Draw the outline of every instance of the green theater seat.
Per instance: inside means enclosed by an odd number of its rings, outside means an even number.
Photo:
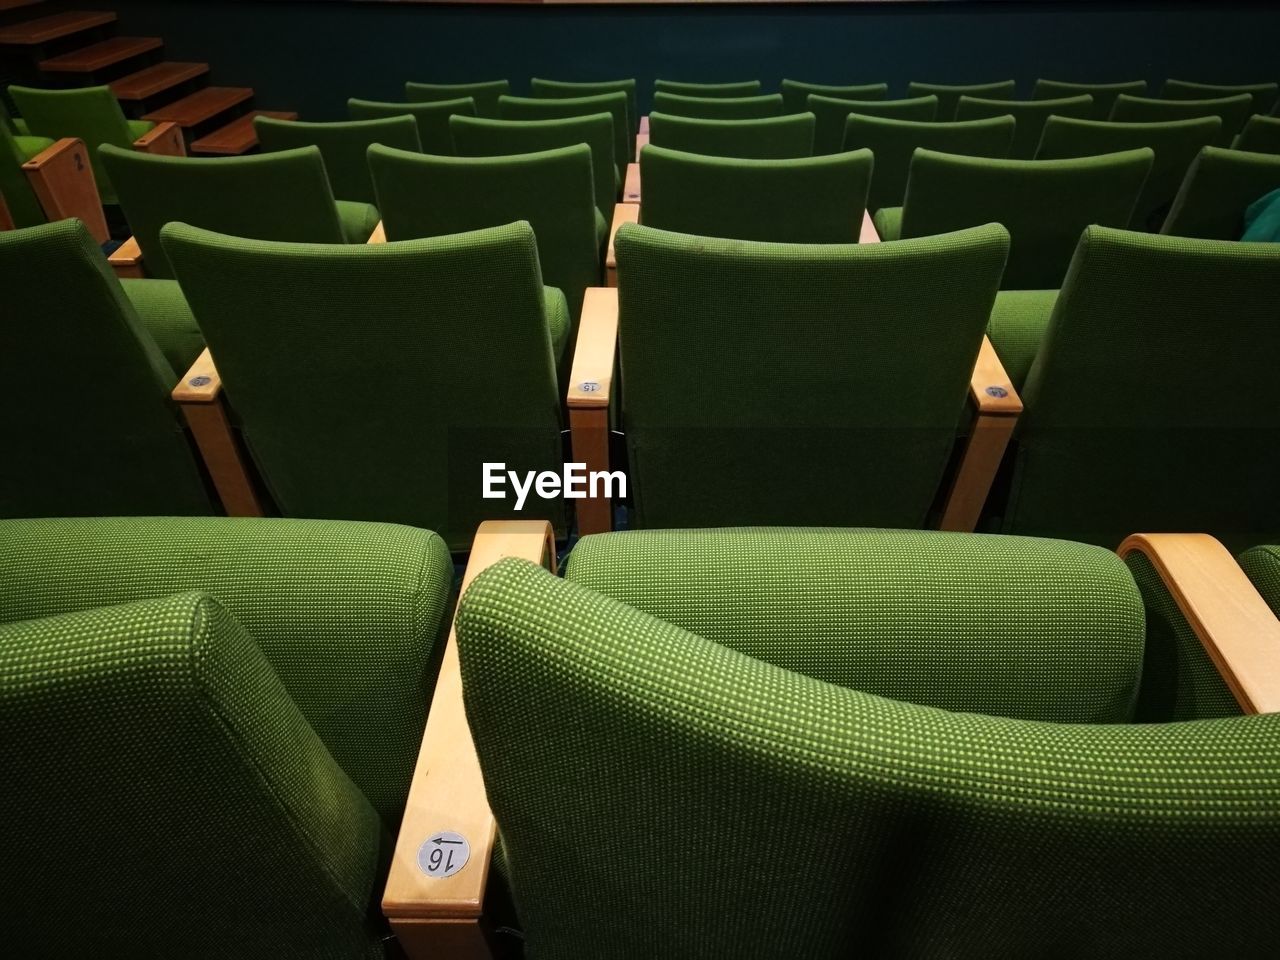
[[[421,152],[439,155],[449,155],[452,149],[452,138],[450,130],[450,119],[455,116],[477,116],[477,104],[472,97],[463,97],[458,99],[404,103],[370,101],[353,98],[347,101],[348,113],[353,120],[369,120],[410,115],[417,123]],[[397,146],[388,142],[386,146]]]
[[[783,78],[780,85],[780,91],[784,99],[785,111],[789,113],[805,112],[808,108],[808,97],[812,94],[833,98],[861,101],[882,100],[888,98],[888,83],[881,83],[850,85],[831,85],[817,84]]]
[[[783,101],[781,94],[738,97],[719,97],[691,96],[660,91],[654,94],[653,111],[681,116],[708,119],[755,119],[778,116],[784,114]]]
[[[627,95],[627,128],[630,138],[628,157],[634,157],[636,148],[635,139],[639,126],[639,112],[637,98],[637,84],[635,78],[609,81],[583,81],[579,82],[561,81],[539,78],[531,78],[530,83],[531,92],[534,97],[558,99],[575,99],[580,97],[611,93],[621,91]]]
[[[1236,137],[1232,144],[1233,149],[1257,153],[1280,154],[1280,117],[1253,115],[1246,123],[1240,134]]]
[[[613,151],[616,170],[615,193],[620,192],[627,163],[635,156],[635,130],[630,127],[628,100],[624,90],[589,96],[539,99],[505,96],[499,99],[499,116],[506,120],[541,120],[588,116],[607,111],[613,119]]]
[[[654,92],[701,98],[734,98],[753,97],[762,93],[762,84],[757,80],[715,83],[685,82],[657,79],[654,85]]]
[[[1241,553],[1238,559],[1240,566],[1276,616],[1280,618],[1280,546],[1266,545],[1251,548]]]
[[[1161,232],[1169,235],[1238,241],[1244,232],[1244,214],[1250,205],[1272,191],[1280,188],[1280,155],[1228,150],[1210,146],[1203,149],[1192,165],[1172,205]]]
[[[1242,93],[1234,96],[1206,99],[1186,99],[1174,100],[1137,97],[1124,94],[1117,97],[1109,120],[1126,122],[1163,122],[1204,117],[1218,117],[1223,123],[1216,146],[1228,146],[1252,113],[1253,99],[1247,94]]]
[[[1273,82],[1250,84],[1210,84],[1172,79],[1167,79],[1161,89],[1161,98],[1169,100],[1198,100],[1228,97],[1244,93],[1249,95],[1253,100],[1253,112],[1266,115],[1275,107],[1280,96],[1280,84]]]
[[[960,97],[965,96],[993,99],[1012,99],[1016,92],[1016,83],[1012,80],[987,83],[961,85],[949,84],[939,84],[913,81],[908,84],[908,97],[935,95],[940,99],[936,119],[943,121],[957,120],[956,111]]]
[[[1081,95],[1090,95],[1093,99],[1093,110],[1089,118],[1096,120],[1107,120],[1110,116],[1116,98],[1121,94],[1128,94],[1141,97],[1146,96],[1149,84],[1144,80],[1109,83],[1086,83],[1037,79],[1033,90],[1032,99],[1043,100],[1075,97]]]
[[[471,98],[475,105],[475,115],[492,118],[499,117],[498,102],[500,97],[510,92],[510,83],[507,79],[472,83],[452,84],[409,82],[405,84],[405,96],[407,101],[424,102],[453,101],[458,99]]]
[[[657,147],[711,156],[747,159],[788,159],[808,157],[813,154],[815,119],[813,113],[799,113],[761,119],[733,120],[700,119],[652,112],[649,116],[650,145]]]
[[[956,108],[956,120],[960,121],[991,118],[1008,115],[1016,119],[1015,133],[1010,153],[1010,158],[1028,160],[1034,157],[1046,122],[1052,117],[1088,118],[1093,112],[1092,98],[1088,94],[1074,97],[1021,101],[986,99],[961,95]]]
[[[93,175],[88,151],[82,141],[72,138],[55,139],[14,133],[6,116],[0,116],[0,229],[22,228],[73,217],[84,222],[91,235],[100,242],[107,242],[108,231]]]
[[[898,100],[877,100],[857,101],[810,94],[807,109],[817,117],[814,152],[818,154],[839,152],[842,147],[846,122],[851,115],[882,117],[909,121],[930,122],[935,119],[938,107],[938,98],[934,95]]]

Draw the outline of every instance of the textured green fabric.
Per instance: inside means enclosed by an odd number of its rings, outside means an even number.
[[[649,144],[689,153],[747,159],[786,159],[808,157],[813,154],[815,119],[813,113],[797,113],[761,119],[727,120],[696,118],[652,112],[649,116]]]
[[[1045,124],[1036,158],[1045,160],[1092,156],[1146,147],[1154,151],[1153,164],[1135,208],[1131,224],[1135,229],[1158,230],[1191,164],[1202,148],[1217,140],[1222,122],[1217,116],[1165,122],[1130,123],[1090,120],[1053,116]]]
[[[801,243],[857,243],[873,161],[869,151],[785,160],[758,160],[712,157],[650,146],[643,150],[640,163],[643,194],[642,223],[663,230],[709,237]]]
[[[819,154],[840,152],[844,139],[847,120],[852,115],[883,117],[909,121],[934,122],[938,106],[938,98],[934,95],[898,100],[865,100],[839,99],[811,93],[807,102],[807,109],[816,116],[814,153]]]
[[[883,100],[888,97],[888,84],[884,83],[853,85],[832,85],[816,84],[782,78],[779,88],[784,101],[785,113],[798,113],[808,110],[808,96],[814,94],[826,97],[860,101]]]
[[[416,102],[454,101],[464,98],[472,98],[475,108],[474,115],[491,118],[499,118],[498,103],[500,97],[510,92],[510,83],[507,79],[458,84],[449,84],[406,82],[405,87],[405,96],[407,101]]]
[[[1142,594],[1146,610],[1146,638],[1141,687],[1136,710],[1138,722],[1163,722],[1239,716],[1242,711],[1162,579],[1146,556],[1135,551],[1125,560]]]
[[[565,578],[731,649],[819,680],[899,700],[952,710],[1070,723],[1129,722],[1142,668],[1144,625],[1142,602],[1123,563],[1109,550],[1059,541],[919,531],[732,528],[728,529],[632,531],[581,538],[566,563]]]
[[[567,356],[566,351],[570,331],[573,325],[566,296],[557,288],[543,286],[544,309],[547,320],[548,331],[553,351],[558,364],[564,362]]]
[[[1194,161],[1172,205],[1161,232],[1165,234],[1212,239],[1237,240],[1244,231],[1245,210],[1260,198],[1280,187],[1280,156],[1276,155],[1206,147]]]
[[[1273,954],[1280,923],[1269,908],[1280,892],[1271,852],[1280,840],[1280,716],[1251,716],[1184,724],[1126,725],[1055,724],[941,711],[840,688],[752,659],[512,558],[480,574],[461,604],[458,634],[465,702],[489,801],[497,819],[529,956],[553,959],[591,955],[614,958],[1163,956],[1264,958]]]
[[[359,244],[366,243],[381,219],[377,207],[369,203],[345,200],[337,200],[335,202],[344,241],[351,244]]]
[[[1153,160],[1153,150],[1146,148],[1109,155],[1065,160],[1010,160],[958,157],[919,148],[914,154],[902,215],[902,238],[937,234],[989,222],[1003,223],[1011,235],[1011,249],[1002,285],[1006,289],[1049,289],[1059,287],[1083,229],[1092,224],[1127,226]]]
[[[902,207],[882,207],[874,214],[873,221],[881,241],[894,241],[902,239]]]
[[[560,462],[560,404],[533,232],[525,222],[473,233],[394,243],[352,246],[276,243],[233,238],[174,223],[164,229],[164,244],[216,360],[228,400],[239,417],[247,444],[283,515],[401,522],[438,531],[452,549],[466,548],[480,519],[512,516],[515,501],[482,500],[482,463],[503,461],[516,471],[557,469]],[[521,518],[550,520],[563,528],[562,500],[527,502]],[[477,389],[478,384],[500,385],[501,389]]]
[[[1193,100],[1173,100],[1145,98],[1122,94],[1116,99],[1110,119],[1114,121],[1135,122],[1163,122],[1211,116],[1221,118],[1222,125],[1216,145],[1227,147],[1252,113],[1253,100],[1247,93],[1229,97]]]
[[[762,84],[759,80],[713,83],[685,82],[656,79],[654,86],[655,92],[662,92],[691,97],[708,98],[737,98],[758,96],[762,91]]]
[[[1013,115],[1016,122],[1015,132],[1009,156],[1015,159],[1031,159],[1035,156],[1045,124],[1053,116],[1087,119],[1093,112],[1092,96],[1086,94],[1073,97],[1025,101],[1015,101],[961,96],[957,104],[956,119],[962,121]]]
[[[1259,114],[1270,114],[1280,95],[1280,85],[1275,82],[1230,85],[1210,84],[1172,79],[1167,79],[1161,89],[1161,98],[1168,100],[1199,100],[1225,97],[1245,93],[1249,94],[1253,101],[1252,111]]]
[[[113,183],[99,155],[99,146],[108,144],[130,151],[135,139],[155,125],[147,123],[141,128],[131,128],[122,111],[118,101],[108,86],[99,86],[57,90],[32,88],[14,85],[9,87],[9,92],[32,134],[55,139],[71,137],[83,140],[87,147],[100,197],[105,205],[118,203]]]
[[[635,154],[634,135],[628,128],[628,102],[625,92],[617,92],[572,98],[543,99],[503,96],[499,102],[499,117],[508,120],[542,120],[589,116],[607,111],[613,117],[613,138],[617,180],[615,186],[619,194],[626,165]]]
[[[0,516],[66,516],[209,513],[212,508],[178,414],[167,397],[179,378],[158,348],[107,265],[97,244],[77,219],[0,233],[0,276],[4,276],[4,305],[0,315],[0,404],[6,468],[0,470]]]
[[[988,326],[988,336],[1004,368],[1016,390],[1021,391],[1044,336],[1058,295],[1057,290],[1005,290],[998,293]]]
[[[1239,564],[1273,612],[1280,618],[1280,546],[1259,546],[1244,551],[1238,558]]]
[[[362,958],[370,945],[365,918],[376,892],[380,836],[379,817],[311,730],[245,628],[205,593],[188,594],[0,626],[0,724],[6,735],[3,813],[7,824],[0,847],[5,863],[39,864],[41,869],[7,873],[0,885],[6,904],[6,934],[12,943],[30,943],[37,956],[155,957]]]
[[[739,97],[696,97],[658,91],[654,96],[652,109],[656,112],[706,119],[757,119],[784,115],[783,102],[780,94]]]
[[[147,332],[174,372],[170,387],[179,380],[205,348],[203,337],[178,284],[171,280],[147,279],[122,279],[119,284],[135,312],[142,329]]]
[[[140,247],[148,275],[169,279],[174,273],[159,239],[161,228],[169,222],[182,222],[243,237],[339,244],[345,238],[320,151],[313,146],[261,155],[208,158],[154,156],[107,145],[101,149],[102,162],[110,171],[132,232]]]
[[[630,454],[630,485],[637,528],[807,524],[920,527],[936,493],[966,401],[969,380],[1009,246],[1007,232],[997,225],[913,242],[869,245],[757,243],[686,236],[625,224],[615,238],[619,280],[623,425]]]
[[[454,150],[459,157],[496,157],[539,152],[584,143],[591,149],[593,178],[596,206],[608,223],[611,219],[616,197],[615,183],[614,122],[611,114],[604,112],[590,115],[539,120],[493,120],[485,118],[453,117],[450,124]]]
[[[22,164],[53,144],[52,138],[19,137],[11,133],[5,124],[0,123],[0,194],[3,198],[16,227],[28,227],[46,223],[47,217],[22,169]]]
[[[544,283],[564,291],[574,323],[570,342],[576,341],[576,325],[586,287],[600,284],[602,264],[596,230],[596,210],[592,171],[593,152],[586,144],[579,143],[572,146],[515,156],[452,158],[421,156],[377,146],[370,149],[370,161],[389,240],[442,236],[522,221],[530,223],[537,238],[537,255]]]
[[[956,112],[960,97],[967,96],[995,99],[1012,99],[1016,94],[1016,83],[1012,80],[987,83],[960,85],[950,84],[939,84],[913,81],[908,84],[907,97],[937,95],[939,99],[937,117],[938,121],[951,121],[956,119]]]
[[[1148,93],[1148,83],[1144,80],[1108,83],[1085,83],[1036,79],[1032,95],[1032,100],[1048,100],[1073,97],[1081,95],[1090,95],[1093,99],[1093,109],[1089,117],[1095,120],[1108,120],[1116,98],[1121,94],[1144,96]]]
[[[1131,532],[1209,532],[1234,549],[1275,539],[1280,530],[1280,504],[1275,495],[1275,477],[1280,469],[1280,398],[1270,384],[1280,364],[1280,249],[1276,245],[1197,240],[1135,233],[1093,226],[1082,237],[1022,394],[1025,408],[1018,425],[1016,467],[1005,532],[1070,538],[1113,548]]]
[[[639,111],[637,97],[637,84],[635,78],[609,81],[574,82],[535,78],[530,79],[532,97],[553,98],[577,98],[621,91],[627,95],[627,127],[629,138],[628,159],[635,157],[636,137],[639,125]]]
[[[1009,116],[976,121],[931,123],[854,114],[845,123],[844,150],[871,149],[875,157],[874,170],[867,205],[872,210],[903,204],[913,151],[919,147],[959,155],[998,158],[1008,157],[1016,122]]]
[[[411,115],[364,120],[333,122],[311,122],[289,121],[263,116],[254,118],[254,127],[263,153],[314,145],[320,150],[334,195],[347,200],[374,204],[375,196],[366,158],[367,149],[370,144],[377,143],[406,150],[421,150],[417,124]]]
[[[12,139],[17,148],[18,153],[24,161],[32,159],[56,142],[52,138],[22,135],[14,135]]]
[[[0,524],[0,622],[36,618],[196,590],[214,595],[251,633],[302,714],[349,777],[359,786],[389,826],[401,817],[435,681],[434,668],[444,634],[452,574],[449,554],[440,538],[429,531],[387,524],[308,520],[199,518],[17,520]]]
[[[1233,149],[1259,153],[1280,154],[1280,117],[1253,115],[1247,122],[1241,132],[1232,143]]]
[[[352,98],[347,101],[348,113],[353,120],[367,120],[408,115],[413,117],[417,124],[421,151],[429,154],[448,155],[452,153],[452,135],[450,129],[450,121],[453,116],[477,116],[477,105],[471,97],[463,97],[458,99],[401,103],[371,101]],[[387,146],[405,149],[419,149],[412,146],[405,147],[385,140],[380,142]]]

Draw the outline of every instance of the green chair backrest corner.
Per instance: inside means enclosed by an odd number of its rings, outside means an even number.
[[[1241,553],[1237,559],[1240,566],[1275,615],[1280,618],[1280,547],[1273,543],[1251,547]]]
[[[104,204],[115,204],[117,199],[112,183],[100,161],[98,146],[108,144],[125,149],[132,149],[134,137],[118,101],[108,86],[53,90],[12,85],[8,89],[32,134],[56,139],[71,137],[82,139],[87,146],[99,194]]]
[[[659,78],[655,80],[654,91],[699,98],[732,98],[753,97],[762,94],[762,83],[757,80],[709,83],[673,81]]]
[[[1169,100],[1200,100],[1227,97],[1243,93],[1249,94],[1253,100],[1253,112],[1267,115],[1280,101],[1280,84],[1273,82],[1250,84],[1211,84],[1173,79],[1167,79],[1161,89],[1161,98]]]
[[[883,207],[902,206],[913,154],[918,147],[958,155],[1004,159],[1008,157],[1013,140],[1016,122],[1011,115],[981,120],[924,122],[854,114],[847,118],[843,145],[845,150],[870,149],[875,156],[874,169],[868,196],[868,209],[874,211]]]
[[[214,510],[178,415],[168,396],[178,378],[143,325],[94,241],[77,219],[0,233],[0,274],[4,274],[5,328],[0,356],[0,398],[11,415],[5,419],[9,467],[0,473],[0,516],[207,515]]]
[[[165,223],[179,221],[207,229],[255,239],[324,243],[343,243],[344,235],[321,153],[315,146],[256,155],[208,158],[154,156],[106,145],[100,149],[103,165],[110,171],[123,210],[141,250],[149,276],[171,278],[174,274],[159,235]]]
[[[1227,147],[1252,113],[1253,99],[1249,94],[1242,93],[1234,96],[1206,99],[1190,99],[1174,100],[1139,97],[1123,94],[1117,97],[1110,118],[1115,121],[1136,122],[1155,122],[1211,116],[1220,117],[1222,124],[1219,140],[1215,145]]]
[[[798,113],[760,119],[724,120],[695,118],[652,112],[649,116],[650,144],[689,153],[746,159],[787,159],[813,156],[815,121],[813,113]]]
[[[1274,496],[1274,477],[1280,461],[1280,397],[1269,386],[1280,357],[1280,325],[1274,305],[1280,301],[1280,249],[1274,245],[1160,236],[1091,226],[1082,237],[1022,393],[1025,409],[1019,423],[1012,496],[1003,520],[1005,532],[1065,537],[1112,547],[1134,529],[1154,532],[1194,530],[1210,533],[1235,550],[1271,538],[1280,527],[1280,506]]]
[[[960,157],[918,148],[913,157],[902,213],[902,238],[927,236],[991,222],[1003,223],[1012,238],[1002,284],[1003,289],[1058,289],[1074,254],[1081,231],[1091,224],[1127,227],[1155,156],[1149,147],[1102,156],[1063,160],[1008,160]]]
[[[1169,235],[1210,239],[1239,240],[1244,230],[1244,215],[1247,208],[1263,196],[1280,187],[1280,156],[1207,146],[1193,162],[1171,206],[1160,233]]]
[[[345,200],[374,204],[375,196],[366,158],[368,145],[376,143],[412,151],[421,151],[418,124],[411,115],[402,115],[375,119],[329,122],[290,121],[261,116],[254,118],[254,128],[263,152],[268,153],[314,145],[320,150],[334,196]]]
[[[473,116],[477,115],[477,104],[472,97],[462,97],[457,99],[399,103],[372,101],[352,98],[347,101],[348,113],[353,120],[365,120],[408,115],[413,117],[417,124],[422,152],[446,156],[452,148],[452,138],[450,130],[450,118],[456,115]]]
[[[867,150],[825,156],[775,160],[740,159],[692,154],[651,145],[643,150],[640,162],[642,186],[641,222],[658,230],[700,236],[781,243],[857,243],[874,159]]]
[[[536,245],[528,223],[515,224],[446,237],[360,245],[295,244],[239,239],[173,223],[164,228],[164,244],[216,360],[228,399],[240,421],[255,461],[283,515],[386,521],[437,530],[451,549],[465,550],[480,520],[499,516],[549,520],[564,529],[563,501],[537,500],[517,515],[513,499],[502,504],[481,497],[483,462],[505,462],[513,470],[559,470],[560,458],[560,405]],[[300,389],[296,357],[306,357],[305,378],[313,389]]]
[[[561,81],[534,77],[529,81],[532,97],[574,99],[585,96],[591,96],[621,91],[626,94],[628,107],[627,128],[632,140],[629,156],[634,156],[634,141],[639,125],[639,111],[637,93],[637,82],[634,78],[603,81]]]
[[[972,84],[941,84],[913,81],[908,84],[907,96],[911,98],[936,94],[940,100],[936,117],[940,121],[956,120],[956,111],[960,97],[965,96],[994,99],[1014,98],[1016,91],[1016,82],[1011,80],[986,83]]]
[[[470,97],[474,102],[474,115],[492,118],[498,118],[498,99],[510,92],[510,83],[507,79],[469,83],[453,84],[405,82],[405,99],[412,102],[427,102],[452,101]]]
[[[587,116],[607,111],[613,117],[614,135],[614,157],[617,175],[615,190],[620,194],[626,165],[635,154],[634,130],[629,129],[628,102],[625,91],[616,91],[608,93],[577,97],[547,98],[501,97],[498,104],[499,118],[509,120],[543,120]]]
[[[757,119],[784,115],[783,97],[779,94],[740,97],[696,97],[662,91],[658,91],[653,98],[653,111],[682,116],[706,119]]]
[[[31,227],[47,222],[47,216],[22,168],[23,164],[29,159],[6,124],[0,123],[0,194],[3,198],[16,227]]]
[[[602,113],[538,120],[496,120],[485,118],[455,117],[450,120],[455,155],[459,157],[497,157],[540,152],[585,143],[591,150],[596,205],[606,223],[611,221],[616,198],[615,184],[614,122],[611,113]]]
[[[888,98],[889,87],[887,83],[878,83],[851,85],[833,85],[817,84],[782,78],[779,88],[784,100],[785,113],[799,113],[809,109],[808,100],[809,95],[818,95],[826,97],[859,101],[883,100]]]
[[[919,526],[935,496],[966,399],[969,381],[1006,257],[1009,236],[1000,225],[903,244],[793,244],[714,239],[625,224],[614,239],[618,264],[623,425],[629,451],[635,526],[648,528],[744,525],[825,525]]]
[[[884,99],[860,101],[810,94],[806,106],[816,117],[814,154],[837,153],[842,149],[846,121],[853,114],[923,122],[935,121],[938,107],[938,99],[935,95],[899,100]]]
[[[1106,154],[1149,146],[1155,153],[1153,164],[1134,212],[1132,227],[1141,230],[1158,230],[1191,164],[1202,148],[1217,140],[1221,125],[1219,117],[1206,117],[1165,122],[1129,123],[1052,116],[1046,123],[1035,159],[1062,159]]]
[[[1129,94],[1139,96],[1146,96],[1148,92],[1148,83],[1144,80],[1102,83],[1059,81],[1044,79],[1036,79],[1031,99],[1038,100],[1066,98],[1086,94],[1093,97],[1093,111],[1089,119],[1100,120],[1109,119],[1115,100],[1121,94]]]
[[[1093,114],[1093,101],[1089,94],[1072,97],[1025,101],[1015,101],[961,96],[957,104],[956,119],[961,121],[1011,115],[1017,122],[1010,158],[1030,160],[1035,155],[1045,123],[1052,116],[1087,118]]]
[[[1280,117],[1254,115],[1249,118],[1241,132],[1232,143],[1233,149],[1257,153],[1280,154]]]

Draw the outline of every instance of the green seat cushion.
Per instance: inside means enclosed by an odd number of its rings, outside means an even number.
[[[608,239],[610,225],[602,212],[597,208],[595,212],[595,223],[597,244],[603,251]]]
[[[1008,290],[1000,292],[997,296],[988,328],[988,336],[1015,389],[1022,389],[1048,325],[1058,294],[1057,290]]]
[[[568,303],[564,293],[557,288],[544,286],[543,290],[548,329],[557,364],[561,363],[565,358],[565,351],[568,344],[568,335],[571,327]]]
[[[18,135],[13,137],[14,142],[24,161],[32,159],[45,150],[52,146],[55,142],[52,138],[23,135]]]
[[[1239,557],[1238,563],[1275,614],[1280,618],[1280,546],[1267,545],[1252,548],[1243,552]]]
[[[126,121],[130,136],[133,140],[137,140],[154,129],[156,125],[154,122],[143,120],[128,120]]]
[[[882,241],[893,241],[901,238],[903,209],[900,205],[895,207],[881,207],[874,215],[873,222]]]
[[[178,283],[172,280],[152,279],[123,279],[121,285],[125,294],[137,313],[142,324],[173,368],[175,384],[205,348],[204,339]]]
[[[379,210],[374,205],[357,201],[335,200],[343,235],[347,243],[360,244],[367,242],[380,220]]]

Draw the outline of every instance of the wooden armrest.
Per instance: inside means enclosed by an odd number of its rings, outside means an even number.
[[[194,361],[183,378],[172,391],[172,399],[180,403],[212,403],[217,401],[221,394],[221,381],[209,351],[207,347]]]
[[[569,412],[572,454],[575,461],[582,464],[588,477],[609,474],[609,415],[618,331],[618,293],[616,288],[587,288],[584,299],[566,399]],[[588,496],[578,501],[575,510],[580,536],[612,530],[613,503],[606,484],[599,496]]]
[[[642,115],[639,119],[638,133],[642,135],[648,135],[650,128],[649,115]]]
[[[970,395],[980,415],[1017,417],[1023,410],[1023,405],[989,338],[984,334],[977,360],[970,380]]]
[[[382,902],[382,909],[409,958],[474,957],[488,956],[480,921],[495,836],[495,826],[465,713],[455,629],[450,630]],[[545,521],[486,521],[477,530],[461,586],[463,594],[478,573],[505,557],[521,557],[555,571],[554,533]],[[468,861],[450,877],[430,877],[419,865],[419,851],[432,837],[446,831],[461,835],[470,846]]]
[[[869,211],[864,209],[859,238],[859,244],[878,243],[882,241],[875,226],[872,216]]]
[[[160,122],[150,131],[134,141],[133,146],[135,150],[153,155],[176,156],[187,156],[181,127],[175,122]]]
[[[145,271],[142,261],[142,254],[139,246],[135,238],[131,236],[126,240],[113,252],[108,257],[109,264],[119,279],[135,279],[144,277]]]
[[[73,218],[80,219],[97,242],[104,243],[110,238],[87,148],[81,139],[65,137],[23,164],[22,168],[47,218],[51,221]]]
[[[640,208],[639,204],[619,203],[614,205],[613,220],[611,225],[606,256],[606,285],[610,287],[617,287],[617,269],[615,247],[614,241],[618,230],[624,223],[638,223],[640,218]]]
[[[381,244],[387,242],[385,230],[384,222],[380,220],[366,242],[369,244]]]
[[[1242,709],[1248,714],[1280,712],[1280,623],[1227,549],[1209,534],[1158,534],[1136,534],[1126,539],[1117,551],[1121,558],[1138,551],[1149,559]]]
[[[622,196],[622,203],[640,204],[641,200],[641,186],[640,167],[638,162],[627,164]]]

